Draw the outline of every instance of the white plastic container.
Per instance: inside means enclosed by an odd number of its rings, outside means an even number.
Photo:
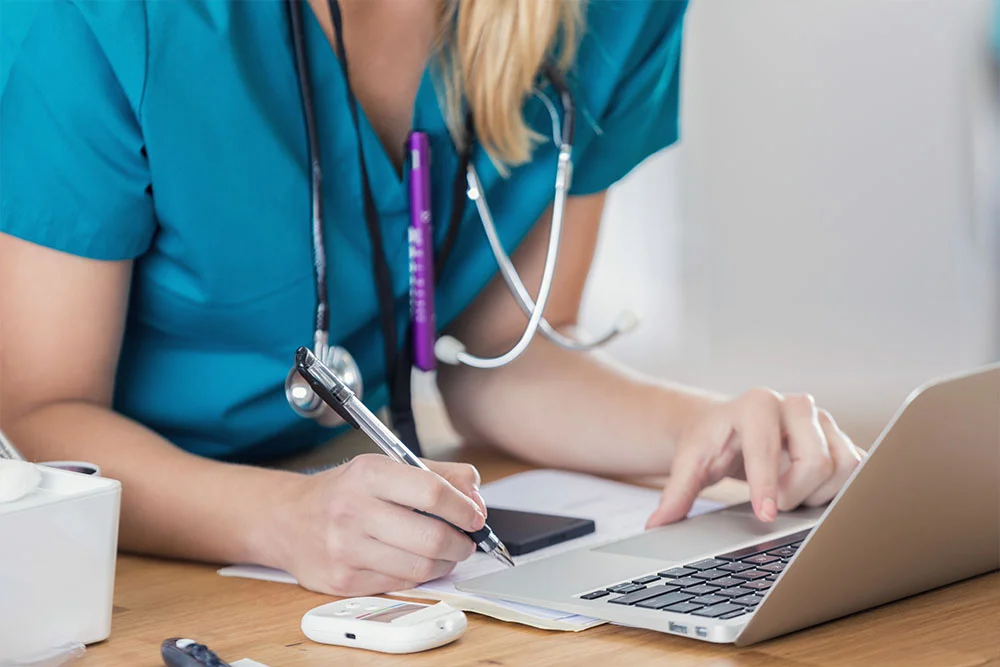
[[[74,643],[91,644],[105,639],[110,635],[118,535],[121,486],[119,481],[41,466],[42,482],[38,490],[17,501],[0,504],[0,664],[46,652],[56,647]]]

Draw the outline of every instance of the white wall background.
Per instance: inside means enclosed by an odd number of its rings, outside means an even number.
[[[863,442],[873,437],[913,387],[932,377],[1000,358],[1000,313],[997,218],[987,210],[997,182],[997,75],[989,57],[990,0],[694,0],[689,17],[683,85],[683,144],[647,162],[612,192],[602,241],[586,301],[584,323],[598,330],[623,304],[634,305],[646,315],[644,329],[613,349],[615,356],[660,375],[736,393],[757,384],[813,392]]]
[[[987,200],[997,191],[999,81],[990,60],[989,31],[992,0],[693,0],[688,20],[684,62],[682,144],[650,159],[611,192],[599,250],[584,306],[583,326],[601,332],[624,306],[642,313],[643,327],[611,348],[613,356],[657,375],[732,393],[763,383],[783,391],[809,391],[840,420],[860,444],[868,445],[913,387],[931,378],[1000,358],[1000,234]]]

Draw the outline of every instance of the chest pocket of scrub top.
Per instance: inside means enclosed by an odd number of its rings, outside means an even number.
[[[310,343],[312,330],[314,289],[310,265],[290,270],[289,280],[267,285],[265,271],[261,271],[256,277],[242,272],[229,274],[222,285],[212,285],[210,290],[194,293],[170,281],[169,275],[163,276],[162,261],[154,252],[136,263],[131,311],[136,323],[184,346],[195,346],[202,350],[223,349],[230,351],[267,352],[280,350],[287,354],[290,346]]]

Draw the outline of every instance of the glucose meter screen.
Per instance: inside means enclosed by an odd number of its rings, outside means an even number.
[[[422,609],[425,606],[406,603],[403,603],[360,618],[369,621],[383,622],[387,623],[405,615]]]

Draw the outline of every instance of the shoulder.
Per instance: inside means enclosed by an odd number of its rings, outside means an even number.
[[[638,69],[652,61],[665,64],[665,55],[678,56],[688,0],[659,0],[646,2],[631,0],[602,0],[587,4],[584,31],[580,38],[576,66],[578,77],[586,76],[588,86],[595,80],[611,85],[626,79]]]
[[[31,78],[57,78],[59,84],[70,86],[81,80],[91,82],[94,69],[109,70],[136,109],[143,89],[146,54],[146,3],[142,1],[78,0],[33,0],[29,2],[4,3],[3,43],[0,58],[0,90],[5,90],[12,71],[26,69]]]
[[[576,63],[569,77],[575,81],[577,93],[582,99],[583,112],[596,120],[633,97],[642,97],[657,85],[674,83],[678,75],[683,24],[688,4],[687,0],[662,0],[643,2],[632,0],[604,0],[587,4],[585,31],[580,39]]]
[[[265,3],[237,0],[30,0],[26,2],[4,2],[2,37],[0,43],[0,91],[4,91],[13,68],[30,68],[34,77],[57,75],[61,83],[71,83],[79,74],[85,77],[96,68],[109,69],[137,114],[141,104],[150,60],[156,57],[155,49],[171,43],[178,48],[192,47],[207,34],[210,40],[229,30],[235,16],[251,13]]]
[[[668,32],[682,19],[688,8],[689,0],[599,0],[586,4],[586,14],[588,33],[594,36],[612,37],[623,32],[634,34],[662,34]]]
[[[585,64],[601,61],[610,72],[626,73],[628,69],[657,51],[672,49],[679,38],[688,5],[688,0],[656,0],[644,2],[633,0],[602,0],[587,4],[585,29],[580,42],[579,60]]]
[[[569,77],[576,99],[579,116],[574,152],[575,172],[572,194],[584,194],[604,190],[623,177],[647,157],[677,141],[679,130],[680,61],[683,24],[688,4],[687,0],[602,0],[587,4],[586,29],[580,40],[576,62]]]

